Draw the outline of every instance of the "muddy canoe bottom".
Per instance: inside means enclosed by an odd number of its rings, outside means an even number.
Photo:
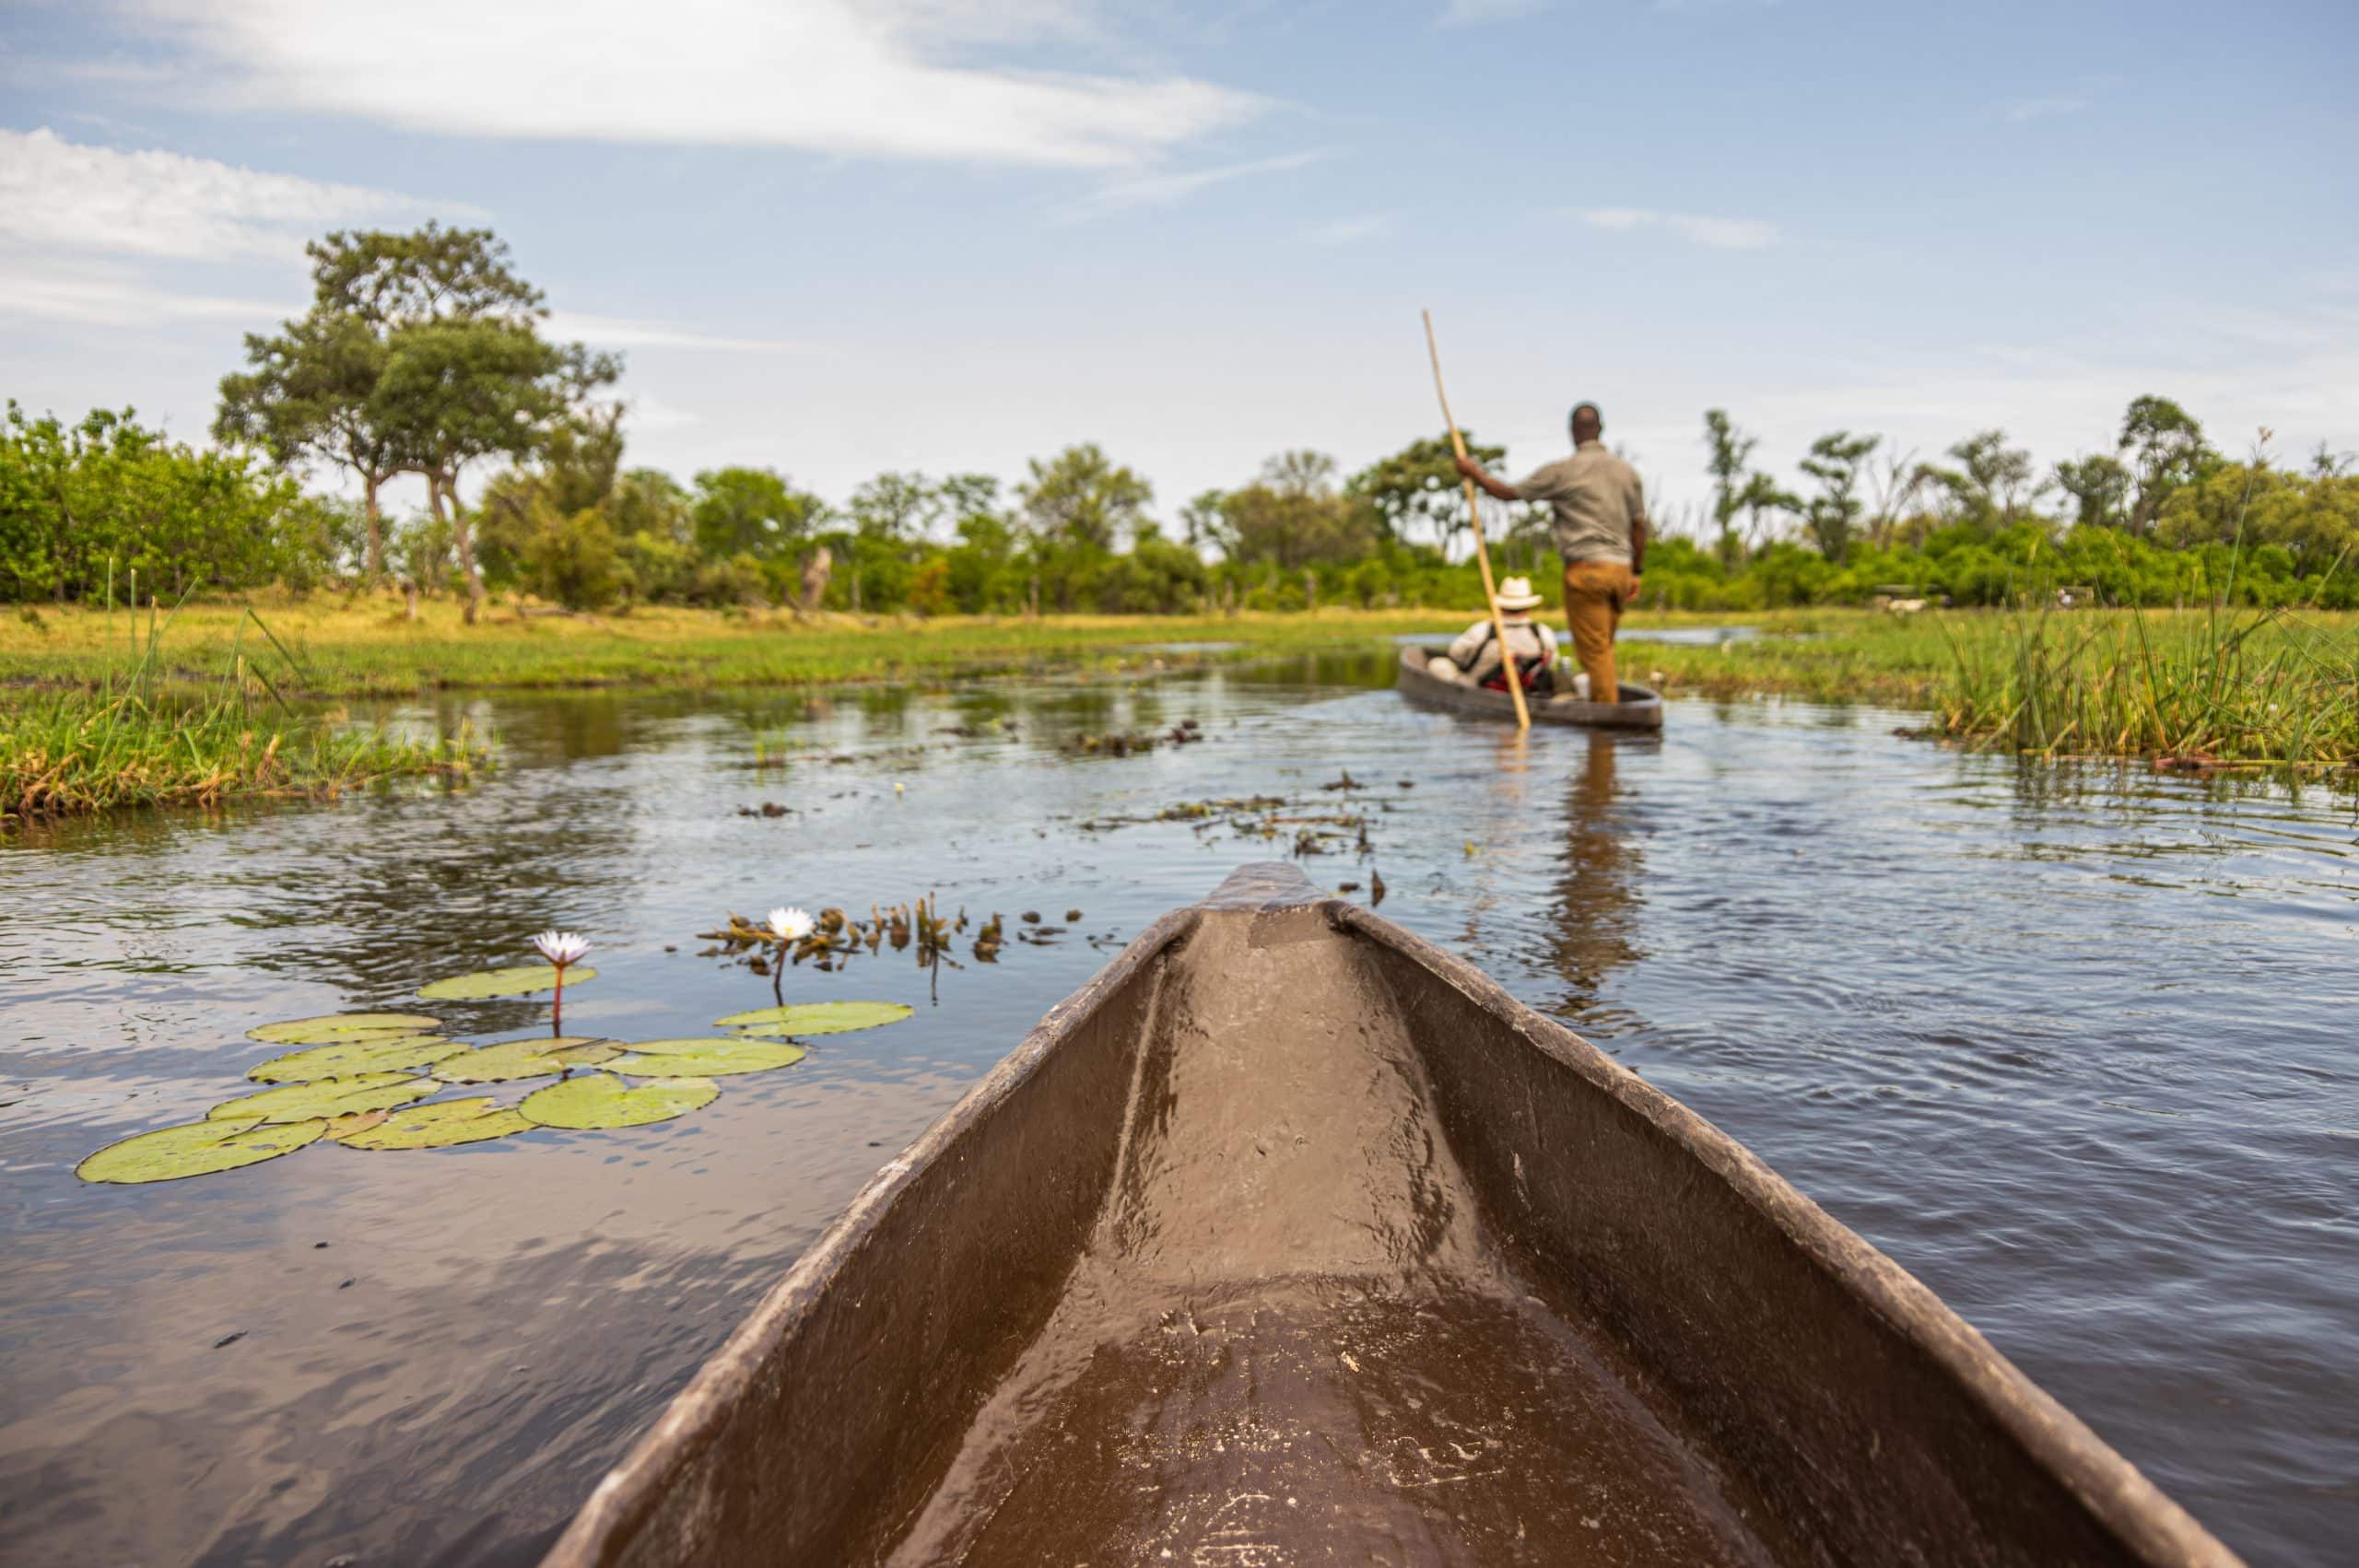
[[[1167,916],[1043,1023],[964,1100],[869,1185],[593,1495],[548,1558],[551,1564],[1667,1563],[2234,1563],[2234,1557],[1914,1281],[1712,1128],[1461,963],[1278,865],[1243,870],[1204,904]]]
[[[1532,722],[1655,731],[1663,726],[1663,702],[1651,688],[1618,682],[1619,702],[1590,702],[1569,693],[1547,697],[1528,694],[1528,708]],[[1514,720],[1514,707],[1509,694],[1441,678],[1429,672],[1428,665],[1441,651],[1413,645],[1401,649],[1395,685],[1404,696],[1422,705],[1476,717]]]

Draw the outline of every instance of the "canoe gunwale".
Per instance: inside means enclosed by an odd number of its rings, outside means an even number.
[[[1326,900],[1325,910],[1337,928],[1391,950],[1443,978],[1478,1007],[1508,1024],[1529,1045],[1564,1065],[1676,1145],[1770,1223],[1843,1292],[1870,1307],[1893,1330],[1954,1378],[2027,1453],[2061,1481],[2097,1518],[2152,1561],[2208,1568],[2239,1568],[2241,1560],[2060,1402],[2057,1401],[1914,1275],[1835,1218],[1735,1139],[1573,1031],[1521,1004],[1482,970],[1346,899]]]
[[[1400,649],[1395,686],[1411,701],[1465,716],[1496,720],[1512,720],[1514,708],[1506,692],[1437,679],[1425,667],[1435,650],[1411,643]],[[1534,722],[1647,733],[1660,732],[1664,721],[1664,706],[1660,694],[1633,683],[1620,682],[1623,690],[1643,694],[1634,700],[1607,703],[1566,700],[1561,696],[1531,702],[1528,708]]]
[[[663,1505],[664,1481],[721,1437],[734,1412],[734,1402],[760,1377],[765,1361],[803,1326],[839,1271],[863,1247],[934,1161],[1036,1076],[1053,1049],[1140,971],[1195,930],[1203,914],[1193,905],[1161,917],[1074,993],[1059,1002],[954,1106],[863,1186],[844,1210],[698,1369],[618,1465],[602,1479],[543,1561],[544,1568],[576,1568],[615,1561],[615,1548],[632,1539]]]

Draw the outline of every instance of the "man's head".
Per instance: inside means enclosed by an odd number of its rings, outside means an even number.
[[[1596,404],[1585,401],[1575,405],[1570,414],[1571,434],[1576,444],[1601,439],[1602,427],[1602,415]]]

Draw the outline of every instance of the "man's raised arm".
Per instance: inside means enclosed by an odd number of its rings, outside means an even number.
[[[1455,459],[1456,466],[1462,476],[1472,480],[1494,498],[1508,502],[1514,502],[1521,498],[1516,486],[1496,477],[1471,458],[1461,456]]]

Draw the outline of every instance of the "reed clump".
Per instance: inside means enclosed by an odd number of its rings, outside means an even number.
[[[2359,771],[2359,641],[2347,627],[2284,609],[2238,614],[2214,609],[2176,613],[2089,612],[2019,614],[2003,637],[1952,638],[1954,667],[1935,696],[1942,731],[1966,742],[2046,757],[2152,758],[2158,766],[2193,768],[2260,767],[2318,775]]]
[[[0,825],[15,825],[133,805],[213,805],[234,796],[325,797],[379,779],[399,777],[462,779],[489,764],[490,749],[465,725],[452,736],[421,736],[344,724],[337,716],[290,706],[281,689],[304,674],[299,659],[251,611],[257,660],[248,661],[241,620],[221,671],[205,676],[177,663],[166,677],[163,652],[171,617],[151,604],[143,632],[136,612],[130,616],[123,658],[94,685],[20,692],[0,707]]]

